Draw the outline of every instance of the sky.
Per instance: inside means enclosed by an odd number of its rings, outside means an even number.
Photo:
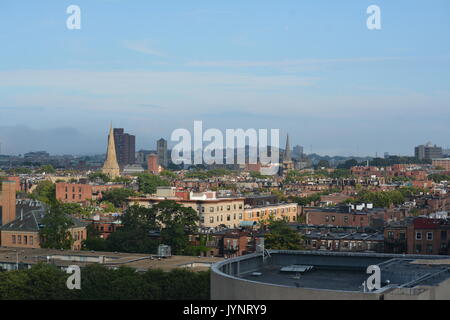
[[[203,128],[233,129],[237,128],[280,129],[282,140],[289,133],[291,145],[303,145],[307,153],[313,152],[324,155],[369,156],[389,154],[413,155],[413,147],[430,141],[445,148],[450,147],[450,2],[446,0],[313,0],[254,0],[200,1],[96,0],[46,1],[0,0],[0,141],[2,154],[21,154],[31,151],[46,150],[53,154],[83,154],[104,153],[110,123],[136,136],[137,149],[156,149],[156,139],[163,137],[169,140],[174,129],[183,128],[193,131],[194,120],[203,121]],[[66,8],[76,4],[81,10],[81,30],[68,30]],[[371,4],[381,9],[381,30],[368,30],[366,23],[369,16],[366,11]]]

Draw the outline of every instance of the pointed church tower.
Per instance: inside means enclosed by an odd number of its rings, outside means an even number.
[[[287,135],[285,151],[284,152],[282,166],[282,174],[286,174],[289,171],[294,169],[294,164],[292,160],[291,153],[291,151],[289,139],[289,135]]]
[[[107,156],[103,166],[102,171],[103,173],[108,175],[112,178],[114,178],[120,176],[120,171],[119,166],[117,161],[115,144],[113,130],[112,125],[111,123],[110,130],[108,139],[108,143]]]
[[[289,135],[287,135],[285,151],[283,161],[286,162],[291,162],[292,160],[291,155],[291,151],[289,139]]]

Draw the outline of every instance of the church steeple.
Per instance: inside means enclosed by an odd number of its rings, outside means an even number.
[[[283,161],[286,162],[291,162],[292,160],[291,155],[291,151],[289,139],[289,135],[287,135],[286,141],[286,145],[285,150],[284,157]]]
[[[107,156],[102,169],[102,172],[108,175],[112,178],[114,178],[120,176],[120,169],[117,161],[115,145],[112,123],[111,122],[110,129],[108,139],[108,141]]]

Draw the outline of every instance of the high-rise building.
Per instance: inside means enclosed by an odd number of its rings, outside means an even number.
[[[167,168],[168,164],[168,158],[167,141],[164,139],[162,138],[157,141],[157,147],[158,163],[164,167]]]
[[[111,125],[108,139],[108,143],[106,159],[103,166],[102,171],[104,173],[108,175],[112,178],[114,178],[120,176],[120,169],[117,161],[115,143],[114,135],[112,126]]]
[[[119,165],[122,170],[125,166],[130,165],[135,163],[135,136],[124,132],[124,128],[114,128],[114,136],[116,152],[117,160]]]
[[[442,148],[431,144],[433,143],[429,142],[428,143],[424,145],[420,145],[416,147],[415,148],[415,157],[419,159],[420,160],[429,160],[438,158],[442,158],[443,155]]]

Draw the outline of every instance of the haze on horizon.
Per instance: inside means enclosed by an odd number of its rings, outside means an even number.
[[[450,147],[450,43],[447,39],[450,31],[450,2],[446,0],[412,0],[285,1],[281,4],[275,1],[169,1],[161,2],[110,0],[40,1],[8,0],[0,3],[0,120],[1,154],[21,154],[31,151],[45,150],[53,154],[97,154],[106,152],[106,140],[110,122],[136,136],[137,149],[155,149],[156,140],[163,137],[169,141],[172,131],[178,128],[193,129],[193,120],[202,120],[205,128],[274,128],[282,131],[280,144],[283,148],[285,136],[289,133],[292,145],[301,144],[306,151],[325,155],[382,156],[385,151],[391,154],[412,155],[414,146],[430,141],[445,148]],[[381,8],[382,30],[371,30],[366,28],[366,8],[373,3]],[[81,30],[68,30],[66,8],[74,3],[81,8]]]

